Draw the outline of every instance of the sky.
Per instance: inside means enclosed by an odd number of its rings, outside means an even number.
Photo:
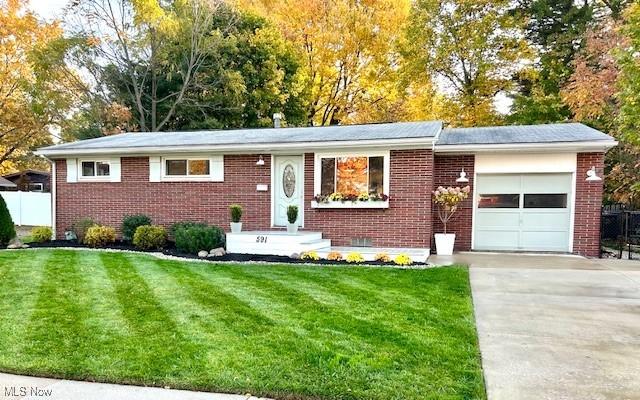
[[[30,0],[31,9],[43,18],[49,20],[54,19],[61,16],[62,10],[70,0]]]
[[[61,17],[63,9],[71,0],[30,0],[31,8],[44,19],[50,20]],[[512,102],[505,94],[500,93],[496,96],[495,103],[497,111],[503,114],[507,114],[509,112]]]

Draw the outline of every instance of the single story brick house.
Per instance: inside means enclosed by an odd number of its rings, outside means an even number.
[[[244,207],[243,232],[280,232],[286,224],[286,206],[298,204],[300,233],[318,232],[335,246],[362,246],[431,249],[434,234],[443,230],[431,201],[431,192],[438,186],[471,186],[471,194],[449,226],[449,232],[456,232],[456,250],[552,251],[598,256],[604,152],[617,144],[611,136],[577,123],[526,126],[444,129],[440,121],[341,126],[154,133],[130,133],[46,147],[37,152],[52,161],[53,223],[58,239],[78,218],[89,217],[118,228],[124,215],[145,213],[159,224],[168,225],[180,221],[202,221],[228,228],[229,222],[228,206],[236,202]],[[340,201],[341,196],[353,199],[361,196],[359,201]]]

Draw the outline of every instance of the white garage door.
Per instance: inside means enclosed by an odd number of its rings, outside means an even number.
[[[572,174],[478,174],[476,184],[476,213],[474,221],[474,250],[519,250],[568,252],[570,245],[572,189]]]

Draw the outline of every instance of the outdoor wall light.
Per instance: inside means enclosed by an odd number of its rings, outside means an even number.
[[[468,180],[467,175],[463,167],[461,172],[459,176],[456,180],[456,182],[461,183],[467,183],[469,182],[469,178]]]
[[[259,159],[256,163],[257,166],[264,166],[265,164],[265,162],[262,155],[261,156],[260,154]]]
[[[602,178],[597,175],[596,168],[597,167],[593,166],[587,172],[587,176],[586,181],[590,182],[601,181],[602,181]]]

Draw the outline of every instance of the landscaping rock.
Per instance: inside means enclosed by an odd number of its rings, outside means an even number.
[[[209,254],[211,256],[216,257],[220,257],[225,255],[226,253],[225,249],[221,247],[213,249],[212,249]]]
[[[18,249],[23,248],[23,243],[20,239],[16,238],[15,238],[10,241],[8,247],[7,245],[7,249]]]
[[[23,249],[24,249],[31,247],[27,244],[24,244],[20,247]]]
[[[300,254],[296,253],[292,253],[290,256],[290,258],[294,259],[298,259],[300,258]]]
[[[205,258],[210,254],[207,251],[203,250],[199,252],[198,255],[199,258]]]
[[[22,245],[14,244],[9,244],[7,247],[7,249],[17,249],[22,248]]]

